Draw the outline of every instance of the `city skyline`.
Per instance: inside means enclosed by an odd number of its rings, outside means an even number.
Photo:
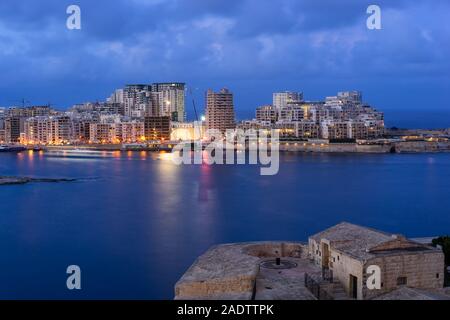
[[[0,26],[5,39],[0,65],[3,69],[0,106],[19,104],[22,97],[36,105],[51,103],[63,110],[78,102],[102,100],[110,94],[111,89],[126,83],[166,82],[175,79],[189,84],[198,102],[203,100],[203,94],[209,88],[218,89],[227,84],[236,95],[237,118],[246,118],[257,106],[265,104],[270,98],[270,93],[283,90],[308,92],[308,100],[316,100],[328,93],[356,89],[364,92],[368,102],[387,111],[415,111],[448,112],[445,94],[449,86],[447,57],[449,49],[444,43],[449,26],[445,18],[449,4],[439,0],[430,8],[423,0],[413,3],[406,1],[378,1],[382,14],[382,30],[367,30],[366,25],[368,1],[349,1],[316,5],[311,1],[280,1],[258,6],[251,0],[226,5],[221,1],[134,1],[130,2],[118,1],[113,5],[103,2],[78,1],[83,22],[81,30],[69,30],[65,27],[67,0],[57,4],[49,0],[38,4],[21,2],[0,6]],[[410,92],[421,92],[417,96]]]

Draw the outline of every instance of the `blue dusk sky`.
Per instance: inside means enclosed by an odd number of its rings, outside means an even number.
[[[450,126],[450,18],[450,0],[223,0],[38,0],[1,0],[0,8],[0,106],[10,106],[25,98],[32,104],[51,104],[62,109],[81,102],[103,100],[115,89],[128,83],[185,82],[192,87],[197,104],[202,108],[204,104],[204,91],[208,88],[219,89],[225,86],[234,92],[237,118],[252,118],[258,105],[271,103],[272,92],[288,90],[303,91],[307,100],[317,100],[344,90],[362,90],[366,102],[386,112],[387,124],[410,126]],[[82,30],[67,30],[66,25],[66,9],[71,3],[81,7]],[[380,5],[382,12],[382,30],[368,30],[366,26],[367,8],[371,4]],[[187,114],[192,117],[192,98],[187,96]]]

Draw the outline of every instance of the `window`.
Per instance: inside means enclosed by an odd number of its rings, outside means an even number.
[[[397,280],[397,285],[407,285],[407,277],[398,277]]]
[[[340,260],[340,256],[337,256],[338,262]]]
[[[440,275],[438,272],[436,275],[437,280],[438,278],[439,280]]]

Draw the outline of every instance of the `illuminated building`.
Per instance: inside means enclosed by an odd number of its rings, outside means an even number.
[[[170,140],[170,128],[171,118],[168,116],[157,117],[151,116],[146,116],[144,119],[144,133],[146,141],[162,141],[166,140],[166,141]]]

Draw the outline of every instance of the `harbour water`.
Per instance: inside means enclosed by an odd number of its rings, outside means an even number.
[[[22,152],[18,154],[0,154],[0,176],[28,176],[40,178],[78,178],[77,182],[0,186],[0,299],[172,299],[175,283],[197,257],[214,244],[258,240],[306,240],[309,235],[341,221],[347,221],[413,237],[450,234],[450,154],[312,154],[282,153],[279,174],[275,176],[261,176],[259,166],[243,165],[200,166],[196,165],[175,166],[167,153],[133,152],[103,152],[91,154],[52,154],[40,152]],[[66,267],[75,264],[82,269],[82,291],[69,291],[66,287]]]

